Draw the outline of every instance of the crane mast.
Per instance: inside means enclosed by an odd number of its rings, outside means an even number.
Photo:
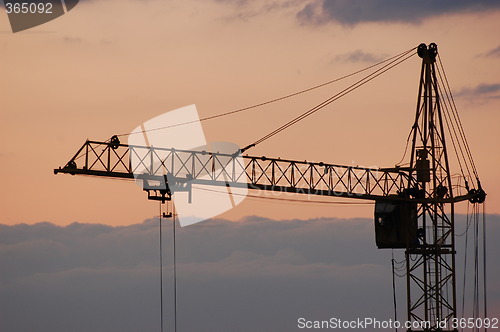
[[[441,98],[436,72],[437,45],[433,43],[428,46],[422,43],[416,50],[422,61],[416,115],[412,130],[412,142],[410,161],[408,167],[372,168],[348,166],[317,162],[312,162],[242,155],[242,150],[226,153],[122,144],[116,136],[105,142],[87,140],[70,161],[62,168],[55,169],[54,173],[100,176],[115,178],[139,179],[150,200],[168,201],[177,191],[186,191],[190,193],[194,184],[221,186],[231,185],[261,190],[313,195],[361,199],[375,201],[374,219],[376,244],[380,248],[405,249],[406,266],[407,306],[408,322],[430,322],[420,331],[456,331],[450,327],[450,320],[457,317],[455,261],[455,203],[468,200],[474,203],[483,203],[486,195],[478,179],[476,188],[470,189],[466,180],[465,191],[452,179],[446,142],[445,119],[442,111]]]
[[[439,328],[439,322],[456,318],[456,293],[454,211],[454,193],[445,138],[443,118],[437,81],[435,64],[437,53],[437,44],[430,44],[428,48],[424,45],[419,45],[418,54],[422,59],[422,65],[418,98],[413,134],[410,165],[410,177],[416,178],[416,186],[413,190],[415,196],[424,196],[425,202],[418,204],[418,218],[419,246],[410,246],[406,249],[407,285],[407,308],[409,321],[425,321],[431,323],[431,330],[447,330]],[[447,197],[451,200],[446,204],[438,200],[443,197]]]

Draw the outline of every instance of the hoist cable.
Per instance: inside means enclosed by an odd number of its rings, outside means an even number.
[[[450,112],[446,103],[442,103],[442,108],[444,111],[443,113],[446,125],[450,134],[450,136],[455,153],[456,154],[458,163],[463,177],[466,178],[463,165],[461,160],[463,159],[466,170],[470,178],[472,178],[469,167],[466,161],[462,146],[459,141],[459,138],[454,124],[451,117]],[[458,145],[458,150],[457,148]],[[459,152],[460,149],[460,154]]]
[[[311,115],[358,88],[391,69],[415,55],[412,48],[399,57],[368,75],[331,97],[298,116],[281,126],[247,146],[244,150],[259,144],[266,140],[283,131],[295,124]],[[407,54],[413,52],[409,56]]]
[[[173,228],[173,272],[174,290],[173,288],[174,296],[174,332],[178,331],[177,330],[177,272],[176,251],[176,213],[174,204],[172,204]]]
[[[472,318],[476,319],[480,317],[479,306],[479,246],[478,242],[479,234],[478,209],[478,205],[477,203],[473,205],[474,211],[474,271],[473,294],[473,311]]]
[[[480,247],[481,243],[480,234],[480,208],[478,203],[474,203],[472,204],[468,204],[467,211],[467,222],[473,225],[473,248],[471,249],[471,253],[474,258],[474,262],[472,288],[472,311],[471,315],[473,319],[481,318],[480,287],[481,280],[480,276],[481,271],[483,275],[483,287],[482,291],[483,295],[483,302],[484,318],[487,318],[487,280],[486,257],[486,228],[485,205],[483,205],[482,232],[482,271],[480,269]],[[465,234],[465,247],[463,280],[462,291],[462,311],[461,316],[465,317],[466,314],[465,309],[466,286],[468,246],[468,230]],[[475,326],[474,329],[479,331],[479,327]],[[472,206],[471,210],[468,209]]]
[[[405,272],[406,270],[406,266],[403,266],[399,268],[395,267],[395,270],[399,272]]]
[[[465,317],[465,303],[466,291],[467,263],[468,240],[468,232],[469,226],[467,226],[465,233],[464,231],[465,237],[464,262],[462,292],[462,310],[461,317]],[[468,218],[472,217],[470,215],[469,206],[470,208],[470,204],[468,201],[467,208],[467,224],[470,225],[471,220]]]
[[[293,119],[251,144],[251,146],[255,146],[295,124],[318,111],[333,102],[337,100],[361,86],[365,84],[400,63],[414,55],[413,54],[405,59],[394,64],[393,63],[408,54],[407,53],[402,56],[394,61],[378,69],[374,72],[370,74],[336,94]]]
[[[115,135],[119,137],[134,134],[143,133],[171,128],[188,124],[205,121],[242,112],[267,105],[293,97],[309,92],[334,83],[353,76],[373,68],[381,65],[394,59],[396,59],[414,50],[415,48],[406,51],[356,71],[320,84],[280,97],[242,108],[218,114],[201,118],[198,120],[194,120],[176,124],[134,132],[132,133],[126,133]]]
[[[452,96],[450,97],[451,93],[447,90],[445,86],[438,83],[438,88],[441,96],[445,96],[447,98],[442,100],[442,105],[443,107],[445,120],[452,142],[462,174],[465,179],[465,175],[460,157],[461,156],[464,162],[465,167],[470,178],[472,178],[468,164],[460,140],[462,137],[462,143],[465,145],[462,135],[459,136],[457,133],[457,127],[460,134],[460,126],[455,115],[453,111],[453,105],[451,101]],[[438,66],[438,74],[441,82],[444,81],[442,76],[441,71]],[[453,117],[456,120],[453,123]],[[460,150],[460,155],[458,151],[458,150]]]
[[[459,125],[459,129],[461,134],[462,139],[463,139],[466,151],[470,161],[473,172],[477,179],[479,177],[475,165],[465,133],[461,122],[460,117],[458,117],[458,113],[456,105],[452,94],[451,93],[451,89],[449,85],[449,82],[440,57],[438,53],[438,58],[441,69],[443,73],[444,79],[445,84],[446,82],[446,86],[450,94],[453,107],[452,108],[454,116],[456,116],[456,120]]]
[[[486,254],[487,239],[486,226],[486,213],[485,202],[483,202],[483,211],[482,215],[483,219],[482,221],[483,223],[483,283],[484,305],[484,316],[485,320],[488,316],[487,309],[487,268],[486,261],[487,263]],[[488,330],[485,327],[485,332]]]
[[[164,313],[163,306],[163,269],[162,248],[162,212],[161,203],[160,201],[159,208],[159,213],[160,211],[159,218],[159,248],[160,280],[160,331],[163,332],[164,328],[163,319],[163,311]]]
[[[396,261],[395,259],[395,263],[401,265],[405,268],[406,268],[406,260],[404,259],[400,261]]]
[[[163,290],[163,269],[162,230],[162,219],[163,215],[162,208],[162,204],[163,203],[159,202],[159,213],[160,211],[159,220],[159,246],[160,284],[160,324],[161,332],[165,331],[164,330],[164,320],[163,315],[164,311]],[[174,285],[173,289],[174,295],[174,331],[177,332],[177,282],[176,259],[176,232],[175,221],[176,223],[175,211],[172,212],[173,220],[173,281]],[[174,207],[171,208],[174,210]]]
[[[456,237],[461,237],[467,233],[469,231],[471,223],[471,220],[469,220],[469,216],[467,215],[466,229],[461,233],[459,234],[455,234]]]
[[[412,135],[411,135],[415,129],[412,127],[406,141],[405,149],[402,157],[400,161],[394,165],[401,166],[406,156],[409,145],[410,139]]]
[[[473,172],[476,178],[478,178],[479,177],[468,141],[462,124],[460,116],[459,116],[457,108],[449,87],[448,85],[448,87],[449,93],[451,97],[453,107],[450,109],[452,109],[452,113],[454,117],[457,124],[462,141]],[[446,77],[446,74],[444,73],[444,69],[443,67],[443,72],[445,76],[446,82],[448,84]],[[465,161],[465,156],[464,159]]]
[[[397,314],[397,299],[396,294],[395,275],[395,267],[394,250],[392,250],[392,257],[391,261],[392,267],[392,280],[393,300],[393,305],[395,322],[398,321]],[[397,332],[397,327],[396,330]]]

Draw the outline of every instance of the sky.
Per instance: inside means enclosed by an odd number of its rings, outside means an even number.
[[[342,219],[333,218],[274,220],[256,217],[248,217],[238,223],[217,219],[176,230],[178,331],[301,331],[297,319],[326,320],[333,318],[348,320],[368,317],[380,320],[394,319],[391,264],[391,250],[376,250],[371,220],[362,218]],[[160,331],[159,265],[158,242],[158,219],[149,219],[141,223],[125,226],[74,223],[63,227],[49,223],[9,225],[0,225],[0,330],[10,332],[35,330],[40,331]],[[164,270],[164,330],[173,332],[172,220],[163,220]],[[472,237],[469,237],[468,264],[465,310],[462,309],[464,251],[460,249],[457,257],[458,311],[461,317],[472,317],[473,253]],[[489,283],[488,302],[491,317],[497,317],[500,310],[500,266],[493,259],[488,266]],[[397,318],[405,321],[406,278],[396,277]],[[500,250],[499,242],[491,240],[500,236],[500,217],[489,218],[489,258]],[[461,214],[457,228],[461,233],[465,228],[465,219]],[[400,250],[394,250],[395,259],[400,262],[405,254]],[[456,239],[461,249],[464,245],[465,236]],[[354,331],[382,331],[368,328]]]
[[[0,192],[2,293],[17,304],[1,303],[0,320],[10,327],[19,326],[22,305],[29,303],[33,319],[22,322],[52,329],[66,322],[97,331],[96,322],[105,320],[119,328],[154,325],[158,306],[151,301],[157,293],[154,238],[157,234],[153,220],[158,214],[158,202],[147,201],[145,192],[131,181],[53,174],[53,169],[65,165],[86,139],[105,140],[116,134],[127,133],[154,116],[195,103],[201,118],[264,102],[343,76],[423,43],[436,42],[483,186],[487,193],[486,210],[493,228],[500,212],[499,144],[500,74],[500,2],[491,0],[469,1],[424,1],[409,3],[397,1],[287,0],[143,0],[82,0],[72,11],[50,22],[22,32],[12,33],[4,10],[0,13],[0,88],[3,93],[0,114],[0,168],[4,175]],[[242,204],[205,224],[231,232],[215,245],[210,234],[184,242],[184,288],[193,292],[182,299],[187,305],[200,301],[195,313],[208,322],[215,313],[204,308],[215,304],[199,300],[215,296],[197,281],[202,280],[225,296],[219,305],[239,319],[218,318],[228,324],[255,322],[235,313],[245,298],[272,331],[279,324],[290,324],[306,303],[318,316],[329,315],[328,308],[346,308],[339,314],[348,315],[360,303],[323,292],[331,285],[345,285],[337,290],[357,291],[371,301],[383,297],[390,303],[388,253],[374,250],[371,225],[373,206],[278,202],[248,197]],[[402,158],[415,113],[421,59],[415,57],[284,132],[248,151],[252,155],[375,167],[392,167]],[[206,139],[211,142],[223,141],[245,146],[345,87],[337,84],[286,101],[232,116],[203,122]],[[258,241],[239,251],[233,246],[240,241],[240,226],[254,236],[273,234],[267,241],[277,244],[268,251],[259,252]],[[354,243],[347,256],[354,268],[337,268],[343,259],[323,254],[345,249],[335,242],[337,227],[346,228],[345,238]],[[50,293],[67,319],[57,323],[44,303]],[[309,234],[299,240],[299,249],[281,241],[293,241],[296,235],[288,235],[289,228]],[[197,248],[201,245],[227,252],[200,257]],[[491,280],[492,302],[499,308],[499,285]],[[281,301],[286,303],[275,322],[264,309],[280,307]],[[143,316],[118,323],[118,317],[130,318],[133,311]],[[237,274],[240,270],[261,274],[254,278]],[[393,313],[384,307],[376,314],[383,318]],[[263,224],[250,231],[245,227],[259,220]],[[458,213],[467,213],[466,203],[457,206]],[[321,238],[316,247],[308,246],[317,236]],[[182,324],[193,324],[183,312]],[[498,266],[493,263],[492,276],[498,276]],[[265,298],[269,305],[259,308]],[[82,289],[70,288],[78,282]]]
[[[355,1],[110,1],[83,1],[68,14],[38,27],[12,34],[5,14],[0,17],[0,47],[4,65],[0,67],[2,95],[0,161],[4,174],[1,205],[3,222],[9,224],[48,221],[63,225],[73,222],[132,224],[156,215],[158,206],[147,200],[140,187],[127,182],[52,174],[52,169],[65,165],[86,139],[105,140],[116,134],[127,133],[140,124],[158,115],[195,103],[201,117],[218,114],[283,96],[340,77],[423,43],[437,42],[482,184],[488,194],[488,213],[500,213],[497,166],[500,157],[495,153],[499,140],[498,124],[499,82],[498,4],[494,1],[432,1],[419,5],[403,5],[395,1],[376,1],[368,5]],[[250,150],[249,154],[350,165],[392,167],[401,159],[415,113],[421,59],[415,56],[384,75],[279,135]],[[245,146],[345,87],[343,82],[284,102],[202,123],[208,142],[225,141]],[[244,203],[220,217],[236,220],[252,213],[271,218],[350,217],[371,217],[373,206],[304,206],[293,204],[284,209],[264,200],[247,199]]]

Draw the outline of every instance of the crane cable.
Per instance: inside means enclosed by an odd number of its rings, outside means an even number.
[[[415,48],[413,48],[395,57],[392,61],[378,69],[346,88],[329,98],[305,112],[272,131],[241,150],[243,152],[253,147],[274,136],[325,107],[358,88],[391,69],[417,54],[413,52]]]
[[[160,211],[159,218],[159,247],[160,279],[160,332],[164,332],[163,321],[163,258],[162,251],[163,253],[162,246],[162,208],[161,203],[160,201],[159,208],[159,213]]]
[[[483,286],[484,308],[484,319],[488,318],[487,305],[487,280],[486,249],[487,244],[486,227],[486,211],[485,202],[483,202],[483,216],[482,220],[483,224]],[[484,331],[487,331],[486,327]]]
[[[471,165],[474,175],[478,178],[478,174],[467,139],[461,122],[453,96],[451,93],[451,88],[450,88],[446,73],[439,54],[438,53],[438,58],[440,66],[438,68],[440,67],[443,73],[444,79],[445,84],[446,82],[446,87],[449,92],[453,114],[457,123],[459,130],[460,136],[464,144],[465,149]]]
[[[163,314],[164,310],[163,301],[163,261],[162,238],[162,218],[163,216],[167,217],[172,216],[173,218],[173,273],[174,311],[174,331],[177,332],[177,284],[176,251],[176,218],[175,209],[172,203],[172,214],[167,216],[163,214],[162,209],[162,202],[159,202],[159,213],[160,211],[159,220],[159,246],[160,288],[160,332],[164,332],[164,323]]]
[[[394,249],[392,249],[392,257],[391,261],[392,269],[392,284],[393,298],[393,302],[394,316],[395,322],[398,321],[397,314],[397,298],[396,293],[395,274],[396,274],[395,269]],[[396,329],[396,332],[398,331],[397,327]]]
[[[176,213],[174,204],[172,204],[173,229],[173,267],[174,295],[174,332],[178,331],[177,330],[177,278],[176,245]]]
[[[462,175],[466,180],[466,175],[461,160],[470,179],[479,178],[472,156],[456,106],[440,57],[438,55],[439,62],[439,66],[437,66],[437,70],[440,80],[437,85],[441,96],[446,98],[442,98],[443,113],[445,121],[452,143]]]
[[[356,71],[331,80],[296,92],[283,96],[249,106],[226,112],[201,118],[198,120],[194,120],[176,124],[150,129],[138,131],[131,133],[124,133],[116,135],[118,137],[141,133],[141,134],[149,132],[172,128],[197,122],[200,122],[218,118],[242,112],[260,107],[280,101],[306,93],[329,85],[347,78],[351,77],[395,59],[398,59],[403,56],[416,49],[415,47],[403,52],[366,67]]]
[[[474,236],[474,273],[473,296],[473,311],[472,317],[475,319],[480,317],[479,309],[479,245],[478,243],[479,239],[478,204],[474,204]],[[476,330],[477,326],[473,329]]]
[[[462,235],[465,235],[464,261],[462,291],[462,308],[461,317],[465,317],[465,303],[466,291],[467,267],[468,239],[468,231],[470,226],[472,222],[472,217],[469,212],[469,209],[471,204],[472,203],[468,202],[467,207],[467,212],[466,217],[467,215],[466,229]]]
[[[465,318],[465,312],[466,306],[465,299],[467,291],[466,285],[467,273],[468,239],[468,235],[471,223],[473,227],[473,246],[471,250],[474,257],[472,296],[473,300],[472,307],[472,318],[476,319],[481,318],[480,283],[480,272],[482,273],[483,312],[484,318],[488,318],[487,303],[487,279],[486,248],[487,244],[486,223],[486,212],[485,205],[483,205],[482,216],[482,221],[480,218],[481,211],[478,203],[469,203],[467,210],[467,224],[466,229],[463,235],[465,234],[464,264],[462,291],[462,311],[461,316]],[[480,235],[482,235],[482,262],[480,261]],[[482,222],[482,234],[480,234],[480,228],[479,224]],[[480,271],[480,266],[481,262],[482,264],[482,271]],[[472,206],[470,213],[469,211],[469,206]]]

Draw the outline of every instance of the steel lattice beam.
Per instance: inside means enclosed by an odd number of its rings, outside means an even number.
[[[213,153],[202,151],[178,150],[170,148],[146,147],[87,140],[65,167],[53,170],[57,173],[78,174],[133,179],[135,174],[135,178],[163,181],[163,174],[169,174],[179,181],[189,181],[196,183],[226,186],[227,181],[237,186],[247,186],[252,189],[325,196],[349,197],[363,199],[376,200],[380,199],[405,200],[410,198],[399,195],[408,185],[415,186],[415,180],[411,178],[407,168],[380,169],[281,159],[261,157],[244,156],[240,159],[231,154]],[[137,161],[135,167],[132,166],[131,159],[134,155]],[[456,197],[455,200],[465,200],[468,196]],[[422,200],[414,198],[412,200],[417,202]],[[235,173],[235,169],[242,170]],[[443,202],[449,199],[443,198]]]

